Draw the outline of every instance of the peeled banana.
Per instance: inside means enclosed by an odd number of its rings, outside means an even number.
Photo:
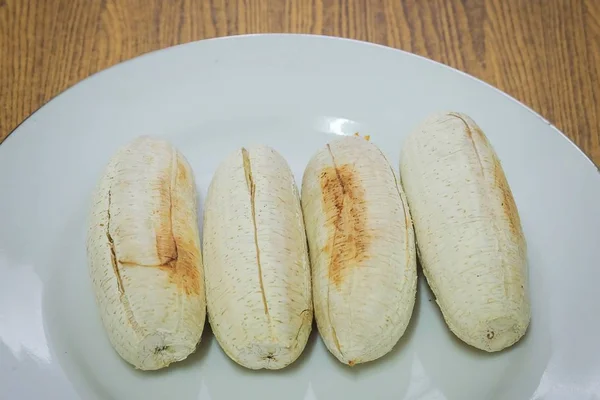
[[[311,329],[313,317],[310,271],[305,232],[298,191],[291,171],[287,163],[279,153],[266,145],[238,149],[229,155],[217,169],[209,188],[205,206],[203,235],[208,314],[212,331],[225,353],[238,364],[251,369],[281,369],[294,362],[305,348]]]
[[[350,366],[380,358],[393,348],[407,328],[415,304],[417,278],[414,233],[408,206],[403,191],[389,162],[377,146],[360,137],[343,137],[332,141],[314,155],[305,169],[302,186],[302,203],[312,268],[314,308],[318,329],[328,349],[339,361]]]
[[[185,158],[166,141],[142,136],[119,149],[108,164],[93,195],[87,240],[88,263],[100,316],[111,343],[121,357],[138,369],[155,370],[184,359],[196,349],[204,327],[206,308],[197,214],[196,190],[192,172]]]
[[[498,351],[514,344],[525,334],[530,320],[530,310],[527,281],[526,244],[517,208],[498,157],[483,132],[468,115],[452,112],[433,114],[411,133],[402,146],[400,166],[402,183],[407,196],[414,222],[419,256],[425,275],[450,330],[463,341],[475,347],[489,352]]]

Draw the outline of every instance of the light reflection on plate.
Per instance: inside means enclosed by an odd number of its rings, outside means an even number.
[[[363,135],[361,124],[355,121],[343,118],[329,117],[324,117],[317,121],[317,130],[330,133],[337,135],[342,135],[349,136],[353,135],[357,133]]]
[[[42,283],[32,266],[28,265],[16,265],[0,253],[0,271],[2,271],[3,289],[0,293],[0,342],[10,350],[14,358],[19,361],[26,357],[33,357],[37,363],[50,363],[51,359],[42,322]]]

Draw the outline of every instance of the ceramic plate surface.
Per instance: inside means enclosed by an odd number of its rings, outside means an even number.
[[[542,399],[579,400],[600,398],[600,306],[599,300],[600,176],[596,167],[569,141],[543,118],[494,88],[455,70],[404,52],[361,42],[314,36],[255,35],[196,42],[152,53],[103,71],[69,89],[31,116],[0,147],[0,399],[290,399],[432,399]],[[300,360],[282,371],[250,371],[237,366],[225,356],[207,328],[196,353],[162,372],[139,372],[123,362],[110,345],[98,317],[86,264],[85,231],[91,193],[108,159],[118,147],[143,133],[165,137],[181,150],[193,167],[202,204],[217,164],[234,148],[258,143],[272,146],[288,160],[299,184],[310,155],[336,135],[368,134],[397,168],[402,139],[430,113],[442,110],[461,111],[471,116],[485,132],[501,160],[518,206],[527,240],[532,304],[532,321],[526,338],[509,350],[489,355],[460,343],[447,328],[424,280],[420,279],[417,304],[407,332],[392,352],[378,361],[350,368],[340,364],[327,352],[315,329]]]

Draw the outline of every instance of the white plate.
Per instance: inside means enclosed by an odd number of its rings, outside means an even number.
[[[548,122],[506,95],[477,80],[439,64],[394,49],[353,41],[312,36],[262,35],[202,41],[155,52],[104,71],[66,91],[25,121],[0,147],[0,399],[76,398],[87,399],[251,399],[546,399],[600,399],[600,317],[598,252],[600,233],[600,177],[594,165]],[[528,336],[510,350],[494,354],[479,352],[460,343],[447,329],[423,279],[419,287],[418,300],[409,329],[394,351],[379,361],[352,368],[341,365],[327,353],[315,331],[302,357],[293,366],[278,372],[244,370],[227,359],[207,330],[196,354],[164,371],[146,373],[135,371],[114,353],[102,328],[94,302],[85,259],[85,220],[91,192],[106,162],[118,146],[141,134],[164,135],[183,151],[194,169],[202,200],[217,163],[234,147],[263,142],[278,149],[289,161],[298,181],[311,154],[334,135],[369,134],[396,165],[402,138],[429,113],[439,110],[457,110],[471,115],[485,131],[501,159],[519,209],[528,242],[533,316]]]

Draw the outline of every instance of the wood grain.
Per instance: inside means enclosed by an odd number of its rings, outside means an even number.
[[[253,0],[101,0],[0,0],[0,103],[2,110],[0,121],[0,142],[30,114],[62,91],[86,77],[114,64],[150,51],[204,38],[245,33],[274,32],[316,33],[366,40],[410,51],[433,59],[467,72],[496,86],[533,108],[573,139],[596,164],[600,164],[600,0],[289,0],[285,1]]]

